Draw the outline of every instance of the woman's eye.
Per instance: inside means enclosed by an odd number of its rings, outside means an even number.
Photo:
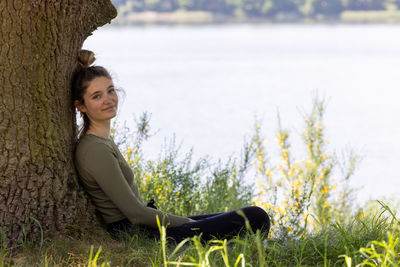
[[[109,94],[113,94],[115,91],[115,89],[111,89],[107,92],[109,92]]]
[[[93,99],[99,99],[100,97],[100,95],[97,95],[93,96]]]

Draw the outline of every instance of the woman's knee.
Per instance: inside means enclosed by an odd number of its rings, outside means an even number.
[[[269,218],[268,214],[265,211],[265,210],[257,206],[249,206],[241,209],[245,213],[246,217],[250,217]]]
[[[261,208],[257,206],[251,206],[240,209],[244,211],[245,216],[249,221],[252,226],[258,228],[258,229],[267,227],[265,228],[269,229],[270,227],[270,220],[269,216],[266,211],[265,211]]]

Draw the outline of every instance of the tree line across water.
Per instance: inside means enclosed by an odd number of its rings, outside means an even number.
[[[345,11],[393,11],[400,10],[400,0],[111,0],[119,11],[122,7],[124,12],[143,12],[147,11],[162,12],[172,12],[180,10],[191,11],[204,11],[209,13],[235,17],[241,16],[259,18],[273,19],[283,16],[287,16],[295,18],[315,18],[319,17],[330,18],[337,18]]]

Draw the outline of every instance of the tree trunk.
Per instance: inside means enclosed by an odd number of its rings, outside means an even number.
[[[92,222],[94,217],[92,209],[79,185],[73,162],[73,153],[76,129],[75,112],[71,103],[70,84],[72,73],[77,63],[77,55],[85,39],[97,28],[107,23],[116,16],[116,11],[110,0],[0,0],[0,98],[0,225],[8,240],[15,241],[24,235],[22,230],[30,229],[34,237],[39,235],[41,227],[45,232],[54,231],[65,233],[70,227],[84,229],[88,222]]]

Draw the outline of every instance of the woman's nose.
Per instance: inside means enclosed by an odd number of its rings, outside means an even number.
[[[114,97],[111,95],[106,94],[104,98],[104,103],[106,104],[113,103],[114,101]]]

